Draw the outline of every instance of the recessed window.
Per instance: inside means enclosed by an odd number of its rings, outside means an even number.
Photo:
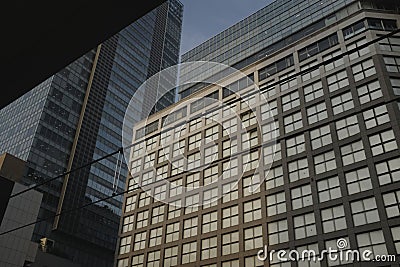
[[[336,169],[336,160],[334,151],[333,150],[328,152],[320,154],[314,157],[314,162],[315,170],[316,174],[320,174],[326,172]]]
[[[377,222],[380,220],[378,211],[375,199],[376,198],[373,197],[369,198],[357,201],[351,202],[351,208],[353,216],[354,225],[357,226],[372,223]]]
[[[288,163],[289,179],[290,182],[294,182],[300,180],[300,179],[304,179],[309,177],[309,173],[308,164],[307,158],[304,158],[294,161]]]
[[[354,60],[367,54],[370,53],[370,50],[368,46],[363,48],[359,49],[359,47],[366,44],[367,43],[366,38],[362,38],[364,39],[361,39],[348,45],[347,46],[347,51],[349,51],[355,49],[356,49],[356,51],[350,54],[349,57],[350,60]]]
[[[295,188],[291,190],[292,206],[293,210],[301,208],[312,205],[313,203],[311,189],[311,188],[310,184]]]
[[[285,192],[280,192],[280,193],[269,195],[266,198],[267,210],[267,214],[268,216],[272,216],[286,212],[286,203]]]
[[[306,214],[293,217],[294,227],[295,237],[296,239],[300,239],[316,235],[317,234],[314,213],[310,213]]]
[[[260,199],[256,199],[256,200],[249,201],[244,203],[243,206],[244,212],[243,216],[245,224],[247,222],[248,222],[256,220],[261,219],[261,201]]]
[[[372,59],[368,59],[358,64],[352,66],[352,70],[354,77],[355,81],[357,82],[361,80],[376,74],[376,70]]]
[[[320,81],[313,83],[306,86],[304,88],[305,101],[308,102],[323,96],[324,95],[322,83],[323,82]]]
[[[345,173],[346,182],[349,195],[354,194],[372,189],[372,184],[370,174],[367,166],[363,168],[359,169]]]
[[[333,92],[340,89],[345,87],[349,85],[349,82],[347,74],[345,70],[343,70],[327,77],[328,86],[329,92]]]
[[[388,193],[382,195],[385,208],[386,212],[388,218],[391,218],[400,216],[400,190],[398,191],[396,191]]]
[[[324,202],[342,197],[340,186],[339,179],[336,175],[336,177],[331,177],[317,182],[317,186],[319,199],[319,202]]]
[[[311,131],[310,132],[311,141],[312,149],[314,149],[314,150],[324,146],[328,145],[332,143],[331,131],[329,125],[326,125]]]
[[[366,157],[362,140],[360,140],[353,143],[340,147],[341,154],[342,158],[342,162],[344,166],[346,166],[352,164],[356,162],[362,161],[366,159]]]
[[[364,104],[382,97],[383,95],[381,90],[380,87],[379,81],[375,81],[370,83],[369,83],[357,88],[358,96],[359,94],[359,99],[361,104]]]
[[[263,239],[262,226],[255,226],[255,227],[244,229],[244,249],[245,251],[253,249],[262,247],[263,245]]]
[[[321,215],[323,230],[324,233],[328,233],[345,229],[347,229],[346,219],[345,216],[344,207],[345,206],[342,205],[333,207],[329,208],[323,209],[321,211]]]
[[[346,92],[348,93],[345,93],[336,97],[332,98],[331,103],[332,101],[332,107],[334,115],[336,115],[354,108],[354,103],[351,92]]]
[[[299,129],[303,127],[301,112],[298,112],[284,117],[284,124],[285,132],[288,133]]]
[[[393,130],[389,130],[370,136],[369,135],[369,140],[373,156],[375,156],[395,150],[399,149],[398,148],[395,136]]]
[[[287,242],[289,241],[288,232],[288,226],[287,219],[286,219],[274,222],[272,222],[267,224],[268,232],[268,240],[270,245],[273,245]]]
[[[380,185],[383,185],[400,181],[400,158],[396,158],[390,160],[379,163],[375,165]]]

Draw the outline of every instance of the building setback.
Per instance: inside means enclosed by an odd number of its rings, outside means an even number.
[[[148,132],[145,136],[139,134],[132,140],[133,150],[129,164],[130,173],[127,179],[123,207],[115,267],[136,266],[332,266],[337,265],[362,266],[354,261],[331,261],[326,257],[316,262],[302,261],[294,262],[278,260],[276,253],[264,262],[257,259],[257,253],[267,245],[267,252],[283,250],[314,250],[318,255],[327,248],[338,249],[337,240],[344,239],[344,250],[370,250],[373,255],[399,255],[400,251],[400,73],[400,33],[372,44],[367,43],[400,27],[399,5],[390,1],[324,1],[323,5],[312,5],[321,1],[276,1],[259,12],[270,14],[271,18],[268,22],[280,29],[281,17],[274,12],[276,5],[286,7],[297,2],[299,14],[293,13],[288,20],[307,21],[315,16],[319,19],[299,27],[284,38],[271,39],[270,46],[280,45],[273,52],[258,58],[252,56],[260,52],[256,49],[240,60],[250,62],[240,68],[245,78],[234,75],[223,78],[218,85],[198,85],[183,90],[182,100],[170,107],[152,115],[133,129],[134,133]],[[209,58],[191,56],[204,48],[211,40],[185,54],[184,59],[204,60]],[[223,32],[228,33],[250,21],[250,17]],[[218,35],[211,39],[225,44],[228,48],[230,43]],[[374,262],[374,266],[389,266],[395,262]],[[344,3],[338,8],[329,8],[332,3]],[[310,9],[302,9],[303,2],[309,2]],[[211,49],[206,53],[219,55],[219,51]],[[212,105],[211,98],[220,102]],[[304,71],[317,65],[311,72]]]
[[[122,121],[129,102],[139,86],[148,78],[163,69],[178,63],[183,6],[177,0],[169,0],[137,21],[128,26],[117,34],[55,74],[23,96],[0,111],[0,152],[9,152],[26,161],[28,166],[25,176],[21,182],[28,185],[39,183],[113,152],[121,147]],[[116,244],[122,197],[117,197],[63,216],[49,219],[35,226],[33,241],[37,242],[44,237],[54,240],[54,250],[57,254],[83,266],[112,266]],[[43,200],[38,219],[54,216],[58,212],[73,209],[111,195],[117,155],[104,160],[40,187],[38,189],[43,195]],[[146,88],[145,94],[141,96],[143,105],[134,115],[138,119],[174,103],[175,93],[171,91],[157,103],[155,108],[149,104],[159,93],[157,88]],[[124,187],[124,181],[120,181],[117,186],[121,191]],[[121,173],[126,176],[126,165],[123,164]]]

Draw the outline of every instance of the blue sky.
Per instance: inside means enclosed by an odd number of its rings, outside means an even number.
[[[181,54],[184,53],[229,27],[272,2],[272,0],[180,0],[184,5],[184,11],[182,37],[181,50]]]

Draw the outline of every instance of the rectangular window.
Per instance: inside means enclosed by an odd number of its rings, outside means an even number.
[[[172,176],[183,172],[184,170],[184,164],[185,162],[183,158],[175,160],[170,164],[172,165],[171,168],[171,174]]]
[[[144,256],[142,253],[141,255],[133,256],[132,259],[132,267],[144,267]]]
[[[262,247],[263,245],[263,239],[262,226],[260,225],[261,226],[257,226],[250,228],[244,229],[244,249],[245,251],[253,249]]]
[[[135,234],[134,245],[134,251],[140,250],[145,248],[147,239],[146,238],[146,232],[143,232]]]
[[[359,249],[359,251],[361,255],[367,250],[371,252],[369,258],[373,259],[374,258],[378,255],[388,255],[384,237],[382,230],[377,230],[379,231],[375,231],[359,234],[357,234],[356,237]]]
[[[330,63],[326,64],[325,65],[325,71],[327,72],[332,70],[337,69],[344,64],[344,60],[343,57],[340,58]],[[324,56],[323,57],[323,62],[327,62],[326,61],[338,56],[341,55],[341,51],[340,50],[336,50],[336,51],[330,53]]]
[[[158,227],[160,228],[151,229],[150,232],[149,247],[157,246],[161,244],[162,237],[163,233],[162,227]]]
[[[188,140],[188,151],[192,150],[196,148],[198,148],[200,147],[201,139],[201,133],[197,133],[197,134],[190,136]]]
[[[349,137],[357,134],[360,133],[360,129],[358,124],[358,120],[356,115],[354,115],[338,121],[334,124],[336,124],[336,129],[339,141]]]
[[[218,227],[217,225],[218,221],[218,215],[217,211],[209,213],[203,215],[202,218],[202,234],[214,231],[216,231]]]
[[[295,237],[297,240],[316,235],[317,234],[315,221],[315,217],[313,213],[309,213],[307,214],[301,215],[293,217],[294,227]]]
[[[383,95],[381,90],[380,87],[379,81],[373,81],[373,82],[366,84],[357,88],[357,90],[359,97],[360,103],[363,104],[367,103],[374,100],[382,97]]]
[[[171,202],[168,206],[168,220],[170,220],[174,218],[180,217],[181,213],[181,200],[176,200],[178,201]]]
[[[285,192],[281,192],[279,193],[267,196],[266,198],[267,210],[267,214],[268,216],[272,216],[286,212],[286,203]]]
[[[189,132],[193,132],[202,127],[202,119],[201,117],[190,121],[189,124]]]
[[[212,188],[214,189],[210,189],[203,192],[203,209],[210,208],[208,207],[216,206],[218,203],[218,188]]]
[[[200,174],[199,172],[195,172],[197,173],[189,174],[186,177],[186,191],[191,191],[191,190],[199,188],[200,184]]]
[[[272,122],[271,122],[262,126],[262,138],[264,143],[266,143],[275,140],[278,136],[279,138],[279,123],[278,121],[274,121]]]
[[[265,170],[265,182],[266,190],[268,190],[284,185],[283,173],[282,166],[277,166],[279,167],[272,168],[269,170]]]
[[[237,153],[237,138],[233,138],[226,141],[222,142],[222,146],[223,152],[222,151],[223,157],[227,157]]]
[[[356,64],[352,66],[352,70],[354,77],[355,81],[357,82],[361,80],[376,74],[376,70],[372,59],[368,59],[358,64]]]
[[[167,146],[163,147],[163,148],[159,150],[158,155],[158,161],[156,162],[160,163],[164,163],[162,162],[169,160],[170,156],[170,146]]]
[[[234,226],[239,224],[239,215],[238,206],[236,205],[237,206],[233,206],[223,209],[222,212],[222,228],[224,229],[228,227]]]
[[[224,136],[231,135],[237,132],[237,118],[233,118],[231,119],[226,121],[222,123],[223,133]]]
[[[229,179],[238,175],[238,159],[236,158],[232,159],[230,159],[230,160],[223,163],[222,168],[222,178],[225,179]]]
[[[147,267],[158,267],[160,264],[160,251],[153,251],[148,253],[147,262]]]
[[[274,119],[274,116],[277,116],[278,112],[277,105],[277,101],[275,100],[273,101],[269,101],[269,103],[260,106],[261,118],[264,121],[272,119]]]
[[[396,158],[390,160],[379,163],[375,165],[380,185],[383,185],[400,181],[400,158]]]
[[[165,242],[167,243],[179,240],[180,222],[175,222],[177,223],[173,223],[166,226],[166,240]]]
[[[197,244],[196,242],[192,242],[190,243],[183,244],[182,249],[182,259],[181,263],[184,264],[185,264],[197,261],[196,260],[197,248]]]
[[[347,92],[331,99],[332,104],[333,114],[336,115],[354,108],[354,104],[351,92]]]
[[[321,121],[328,118],[327,110],[325,102],[321,102],[321,103],[314,105],[307,109],[307,111],[308,123],[311,124]]]
[[[164,266],[177,266],[178,264],[178,246],[173,246],[175,247],[167,248],[165,249],[164,254]]]
[[[298,180],[307,178],[309,177],[309,173],[308,164],[307,158],[304,158],[294,161],[288,163],[289,181],[292,182],[298,181]]]
[[[256,200],[249,201],[244,203],[243,206],[244,211],[243,218],[245,223],[256,220],[261,219],[261,201],[260,199],[256,199]]]
[[[330,171],[336,169],[336,160],[334,151],[333,150],[328,152],[317,155],[314,158],[315,173],[318,174],[319,174]]]
[[[141,192],[139,196],[139,201],[138,206],[139,208],[142,207],[150,205],[151,201],[151,196],[149,195],[145,192]]]
[[[340,198],[342,197],[339,180],[340,179],[336,176],[337,177],[331,177],[317,182],[317,185],[319,200],[320,203],[335,199]]]
[[[350,61],[354,60],[367,54],[371,52],[370,51],[369,47],[367,47],[359,49],[358,47],[367,43],[366,38],[362,38],[364,39],[361,39],[348,45],[347,46],[347,51],[349,51],[355,49],[356,49],[356,51],[350,54],[349,57]]]
[[[345,215],[344,208],[343,204],[339,206],[332,207],[330,208],[322,209],[321,212],[321,217],[322,221],[323,231],[325,234],[328,233],[345,229],[347,229],[347,225]]]
[[[281,92],[282,92],[289,89],[289,88],[293,88],[293,87],[297,86],[297,82],[296,73],[294,72],[290,72],[286,74],[279,77],[279,81],[283,81],[280,84],[280,88]],[[290,77],[294,77],[287,80],[286,79]]]
[[[134,222],[134,215],[130,215],[132,216],[128,216],[124,217],[123,222],[122,233],[124,233],[129,232],[133,230]]]
[[[377,222],[380,220],[378,211],[375,199],[376,198],[372,197],[370,198],[369,198],[357,201],[351,202],[351,208],[353,217],[354,225],[357,226],[363,225],[371,223]]]
[[[243,196],[247,196],[261,192],[260,191],[260,182],[261,184],[260,178],[258,174],[255,174],[255,175],[243,178],[243,187],[242,185],[243,192]]]
[[[256,124],[257,122],[256,116],[254,112],[252,111],[250,111],[243,114],[241,114],[241,120],[243,129],[244,128],[250,127],[252,125]]]
[[[201,256],[201,260],[204,260],[217,257],[217,237],[210,237],[212,238],[207,238],[202,240],[201,245],[202,243]]]
[[[173,144],[173,148],[172,157],[174,157],[174,158],[178,156],[184,155],[185,149],[185,140],[181,140]]]
[[[290,138],[286,140],[287,156],[292,156],[298,154],[299,154],[305,151],[305,139],[304,134],[303,134]]]
[[[136,205],[137,197],[137,195],[133,195],[135,196],[131,196],[126,198],[125,209],[125,213],[127,213],[134,210]]]
[[[284,117],[284,123],[285,133],[288,133],[299,129],[303,127],[302,118],[301,112],[298,112]]]
[[[369,140],[371,149],[373,156],[375,156],[395,150],[399,149],[398,148],[395,136],[393,130],[388,130],[371,136],[369,136]]]
[[[329,92],[333,92],[346,87],[350,84],[349,83],[348,76],[346,70],[343,70],[327,77],[327,80]]]
[[[182,194],[183,183],[183,179],[181,178],[178,179],[173,181],[170,184],[169,196],[172,197],[174,197],[178,195]]]
[[[199,194],[194,194],[196,195],[192,195],[185,198],[185,214],[187,214],[198,211],[199,207]]]
[[[157,147],[158,140],[158,136],[157,136],[147,139],[146,144],[146,151],[148,151],[152,150]]]
[[[360,21],[355,23],[343,29],[343,30],[344,39],[346,40],[350,38],[363,32],[366,28],[363,20]]]
[[[398,227],[391,227],[391,229],[392,235],[396,250],[397,254],[400,254],[400,226],[396,226]]]
[[[313,203],[311,190],[311,186],[309,184],[303,186],[292,189],[291,188],[292,208],[293,210],[301,208],[312,205]]]
[[[269,81],[260,88],[260,92],[262,92],[263,96],[266,98],[270,98],[276,94],[276,86],[274,86],[270,85],[275,82],[273,81]]]
[[[296,107],[300,106],[299,92],[297,91],[294,92],[289,94],[288,94],[282,97],[282,101],[283,105],[282,107],[284,112]]]
[[[372,189],[372,184],[370,174],[368,168],[369,167],[365,167],[363,168],[345,173],[346,182],[349,195],[354,194]]]
[[[140,212],[137,214],[136,223],[136,229],[144,227],[146,227],[148,224],[149,211],[147,209],[146,211]]]
[[[269,244],[272,245],[284,243],[289,241],[288,230],[288,226],[287,219],[286,219],[274,222],[272,222],[267,224],[268,232],[268,236]]]
[[[382,105],[363,112],[364,121],[367,129],[370,129],[375,127],[379,125],[382,125],[386,123],[390,122],[388,111],[385,105]]]
[[[188,170],[192,170],[198,168],[200,166],[200,162],[201,158],[200,152],[196,152],[196,153],[189,155],[188,154],[187,161],[187,166]]]
[[[270,144],[270,145],[263,148],[264,158],[264,162],[265,166],[268,166],[274,162],[281,160],[282,156],[281,151],[281,147],[280,143],[275,143],[277,144]]]
[[[239,232],[233,232],[231,233],[230,233],[222,235],[222,255],[225,256],[225,255],[234,254],[239,252]]]
[[[119,255],[125,254],[130,252],[131,247],[131,243],[132,239],[131,236],[129,236],[121,238],[120,243],[119,251]]]
[[[307,73],[302,75],[301,78],[303,82],[305,82],[309,80],[319,76],[320,75],[320,71],[317,67],[317,69],[311,71]],[[319,63],[316,61],[314,61],[310,63],[302,66],[300,67],[300,71],[304,71],[313,67],[317,65]]]
[[[209,185],[218,181],[218,166],[214,166],[209,168],[208,168],[204,170],[203,184],[206,186],[207,185]]]
[[[388,218],[391,218],[400,216],[400,190],[398,191],[396,191],[388,193],[382,195],[385,208],[386,212]]]
[[[392,84],[393,91],[395,95],[400,95],[400,79],[391,78],[390,80],[391,86]]]
[[[242,134],[242,151],[245,150],[247,150],[259,144],[258,137],[258,133],[257,129],[256,129],[249,132]]]
[[[232,201],[238,199],[238,182],[234,181],[234,182],[229,183],[222,186],[223,193],[222,202],[224,203]]]
[[[317,81],[317,82],[310,84],[304,87],[304,91],[305,101],[308,102],[313,101],[311,100],[317,99],[323,96],[324,95],[322,83],[321,81]]]
[[[153,225],[159,223],[163,221],[164,217],[164,210],[165,206],[157,206],[159,207],[154,207],[152,211],[152,222],[151,222]]]
[[[311,131],[310,132],[311,141],[312,149],[314,150],[324,146],[328,145],[332,143],[332,140],[331,133],[329,125],[326,125]]]
[[[352,164],[356,162],[362,161],[366,159],[366,157],[362,140],[359,140],[359,141],[340,147],[342,160],[343,165],[346,166]]]
[[[256,151],[248,153],[242,156],[243,166],[243,170],[246,171],[248,171],[257,168],[259,164],[259,160],[260,154],[258,150],[256,150]]]
[[[388,38],[386,38],[384,39],[379,42],[379,46],[382,51],[400,52],[400,37],[398,36],[392,36]]]
[[[198,232],[198,218],[196,217],[192,217],[194,218],[187,219],[183,221],[183,237],[186,238],[194,236],[196,236]]]
[[[205,144],[212,142],[215,142],[218,138],[219,131],[219,127],[217,124],[216,126],[209,128],[205,130]]]

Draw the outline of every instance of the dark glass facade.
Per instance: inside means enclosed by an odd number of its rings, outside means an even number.
[[[126,107],[137,89],[145,80],[164,68],[178,63],[183,6],[178,1],[172,0],[166,2],[83,56],[38,86],[22,97],[0,111],[1,152],[8,152],[28,161],[29,168],[23,182],[28,185],[40,182],[77,167],[115,151],[121,147],[122,124]],[[116,197],[81,210],[36,225],[33,240],[37,241],[43,237],[54,239],[57,253],[85,266],[112,266],[122,202],[122,197]],[[115,166],[117,162],[117,155],[75,172],[63,178],[41,186],[38,190],[44,194],[39,219],[54,215],[58,212],[76,208],[83,205],[112,195]],[[158,110],[174,102],[175,92],[158,101]],[[143,103],[150,103],[147,98],[154,99],[158,93],[157,88],[149,88],[142,97]],[[149,113],[153,107],[145,104],[142,109],[137,111],[136,118],[141,118]],[[123,162],[120,175],[126,178],[127,172]],[[124,178],[117,183],[120,190],[124,188]]]

